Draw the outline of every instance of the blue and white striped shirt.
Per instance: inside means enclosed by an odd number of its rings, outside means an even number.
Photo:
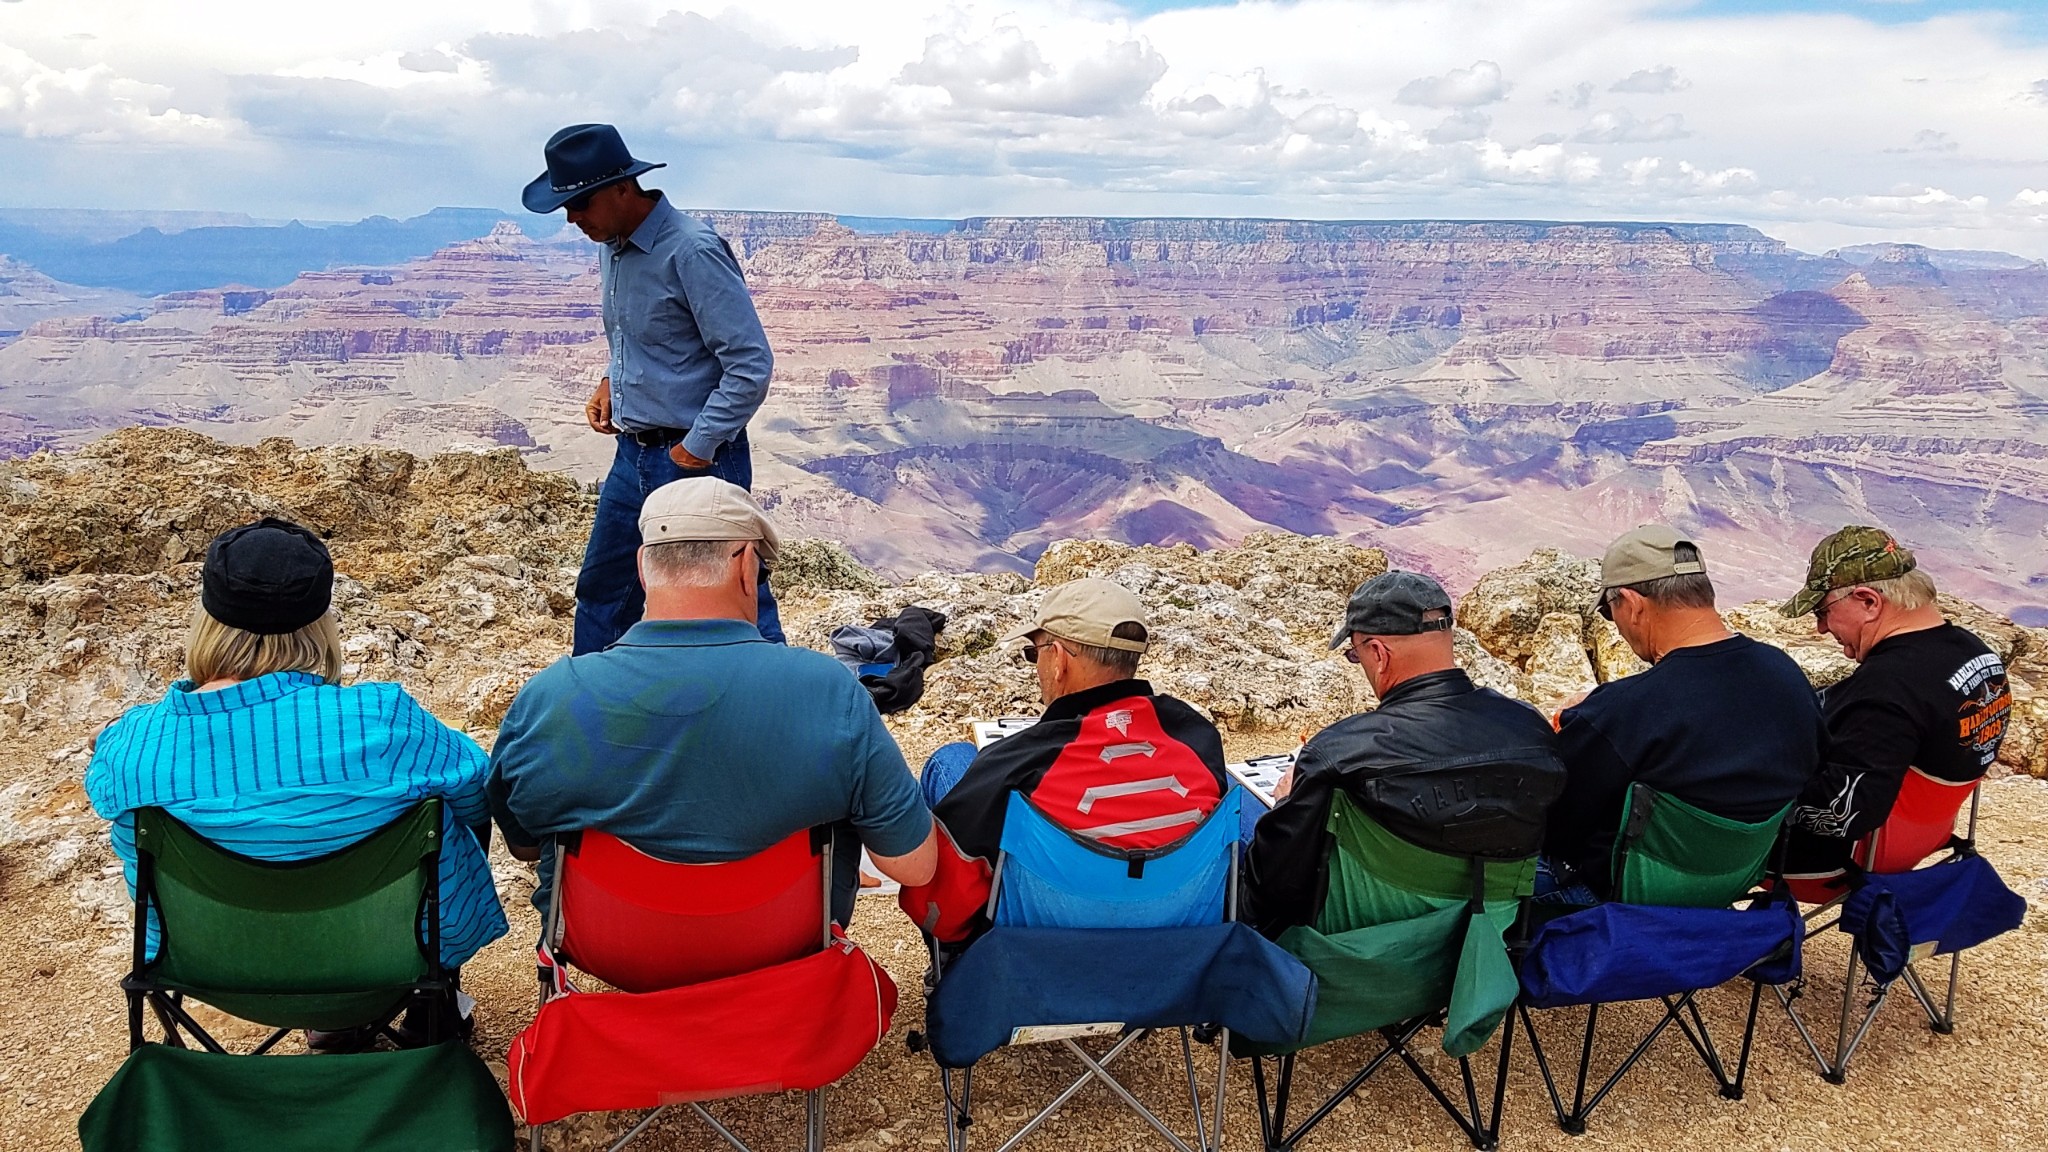
[[[456,966],[509,929],[484,854],[469,829],[487,820],[484,783],[489,761],[473,740],[439,722],[395,683],[335,686],[309,674],[284,671],[205,693],[180,680],[160,703],[133,707],[100,735],[83,784],[95,811],[112,822],[112,842],[133,893],[135,878],[134,809],[158,806],[223,848],[258,859],[289,860],[323,856],[361,839],[429,796],[444,798],[444,848],[440,857],[442,962]],[[151,922],[148,948],[155,955],[157,925]]]

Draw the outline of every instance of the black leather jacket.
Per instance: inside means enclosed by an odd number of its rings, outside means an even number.
[[[1327,889],[1328,824],[1333,794],[1339,788],[1392,832],[1419,847],[1456,855],[1518,860],[1535,854],[1542,842],[1546,811],[1563,789],[1565,772],[1550,725],[1534,708],[1474,684],[1461,669],[1420,675],[1395,687],[1374,711],[1349,717],[1319,732],[1301,750],[1290,795],[1259,821],[1246,864],[1244,918],[1268,936],[1315,921]]]

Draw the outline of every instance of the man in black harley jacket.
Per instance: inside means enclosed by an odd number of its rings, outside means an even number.
[[[1397,570],[1365,583],[1350,597],[1345,620],[1330,644],[1364,671],[1380,700],[1379,708],[1335,723],[1308,740],[1282,788],[1282,800],[1258,822],[1246,864],[1244,917],[1268,937],[1316,921],[1327,886],[1328,824],[1333,797],[1339,789],[1396,836],[1425,849],[1459,855],[1518,860],[1536,854],[1542,842],[1546,812],[1563,788],[1564,770],[1550,726],[1534,708],[1477,685],[1456,665],[1453,652],[1451,600],[1430,577]]]

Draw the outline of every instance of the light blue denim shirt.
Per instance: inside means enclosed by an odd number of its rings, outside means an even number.
[[[710,460],[721,445],[737,437],[766,397],[773,356],[731,247],[709,226],[677,210],[657,192],[654,209],[625,241],[600,246],[604,322],[610,349],[609,374],[615,424],[623,430],[688,429],[682,443],[692,454]]]

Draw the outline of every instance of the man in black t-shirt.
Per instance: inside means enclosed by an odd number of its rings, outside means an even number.
[[[1818,631],[1833,638],[1860,667],[1822,695],[1831,744],[1823,768],[1803,793],[1794,812],[1795,832],[1788,851],[1786,874],[1800,878],[1825,878],[1844,871],[1855,843],[1885,822],[1909,772],[1917,771],[1949,784],[1977,781],[1996,759],[2012,703],[2001,659],[1975,634],[1948,622],[1935,602],[1936,587],[1911,554],[1880,528],[1850,525],[1827,537],[1813,550],[1806,585],[1779,609],[1787,618],[1813,614]]]
[[[1544,853],[1559,890],[1578,881],[1603,898],[1611,890],[1613,849],[1628,788],[1637,781],[1718,817],[1755,824],[1787,808],[1817,769],[1826,739],[1817,699],[1797,665],[1783,651],[1729,631],[1714,608],[1714,593],[1699,546],[1664,525],[1638,527],[1611,546],[1603,559],[1599,612],[1610,619],[1636,654],[1653,666],[1647,671],[1602,685],[1560,717],[1559,743],[1567,774],[1564,793],[1552,808]]]

